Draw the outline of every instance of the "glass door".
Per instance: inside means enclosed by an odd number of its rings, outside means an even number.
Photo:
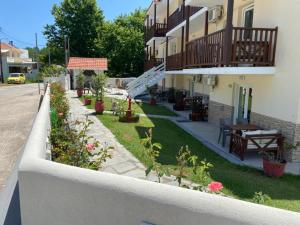
[[[245,86],[235,85],[235,89],[234,106],[234,121],[241,120],[246,120],[250,121],[250,119],[252,107],[253,89],[249,87]]]

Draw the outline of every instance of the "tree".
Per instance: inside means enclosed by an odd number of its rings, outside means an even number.
[[[104,54],[109,60],[109,75],[117,77],[130,76],[137,76],[141,75],[143,71],[144,59],[144,24],[145,10],[139,9],[128,15],[122,15],[117,18],[112,22],[106,22],[104,26],[103,33],[103,37],[101,41],[101,47]]]
[[[51,59],[55,62],[60,62],[60,64],[64,64],[64,40],[65,36],[69,37],[70,41],[71,56],[90,57],[100,57],[101,55],[100,48],[101,32],[104,20],[102,11],[98,7],[95,0],[65,0],[59,5],[54,5],[52,9],[52,14],[56,22],[52,25],[46,24],[44,34],[48,41],[47,45],[51,50]]]

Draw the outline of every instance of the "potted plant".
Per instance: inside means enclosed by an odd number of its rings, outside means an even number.
[[[175,89],[174,88],[170,88],[168,91],[168,102],[171,103],[175,103]]]
[[[179,111],[183,111],[185,109],[184,96],[183,92],[181,91],[177,91],[175,95],[175,103],[173,107],[174,110]]]
[[[190,120],[194,121],[198,121],[203,120],[203,110],[202,99],[198,97],[194,97],[192,103],[192,112],[189,116],[190,118]]]
[[[104,90],[105,80],[106,78],[104,72],[93,77],[92,81],[94,92],[95,90],[95,108],[96,114],[103,114],[104,108]]]
[[[76,81],[77,94],[79,98],[82,97],[83,93],[83,92],[85,77],[83,74],[84,73],[81,73],[77,76]]]
[[[264,172],[267,176],[272,177],[278,178],[282,176],[283,176],[285,168],[287,162],[282,158],[283,154],[278,152],[278,153],[277,153],[265,151],[261,152],[263,155],[263,166]]]
[[[84,104],[85,106],[90,105],[91,105],[92,99],[93,98],[89,95],[84,95]]]

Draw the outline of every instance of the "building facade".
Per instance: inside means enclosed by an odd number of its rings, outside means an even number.
[[[289,8],[283,0],[162,0],[153,2],[149,8],[145,19],[146,33],[145,41],[146,45],[146,57],[145,70],[163,62],[165,63],[165,78],[159,82],[160,88],[167,90],[171,88],[186,91],[187,95],[192,96],[203,95],[209,102],[208,122],[218,125],[221,118],[245,119],[266,129],[279,129],[290,143],[296,143],[300,141],[300,78],[298,74],[300,67],[298,60],[300,56],[300,48],[298,44],[300,33],[293,25],[297,18],[297,13],[300,8],[300,2],[296,0],[289,0]],[[300,162],[300,150],[294,150],[287,155],[289,161]]]
[[[28,50],[15,47],[12,42],[9,44],[5,43],[1,43],[1,48],[2,66],[3,74],[5,78],[9,76],[10,73],[23,73],[28,77],[34,77],[38,72],[38,66],[36,62],[35,62],[30,58],[29,57]]]

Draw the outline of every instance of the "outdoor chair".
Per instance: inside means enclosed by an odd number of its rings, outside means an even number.
[[[218,141],[219,144],[222,138],[222,144],[223,148],[225,146],[227,137],[230,137],[231,135],[231,131],[229,126],[232,125],[232,119],[230,118],[225,118],[220,119],[220,127]]]

